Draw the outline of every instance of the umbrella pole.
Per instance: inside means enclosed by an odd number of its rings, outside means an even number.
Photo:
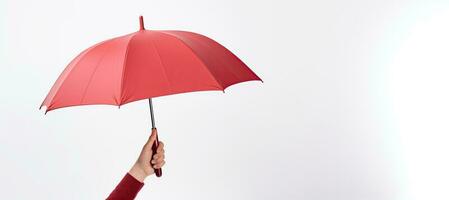
[[[149,99],[149,103],[150,111],[151,119],[152,129],[153,129],[157,128],[155,127],[155,123],[153,111],[152,99],[150,97]]]
[[[156,129],[155,125],[154,114],[153,109],[152,100],[153,99],[149,98],[149,103],[151,119],[152,129]],[[158,135],[156,135],[156,139],[153,144],[152,147],[153,154],[152,157],[156,154],[157,149],[159,145]],[[160,168],[158,169],[154,169],[155,173],[157,177],[161,177],[162,175],[162,169]]]

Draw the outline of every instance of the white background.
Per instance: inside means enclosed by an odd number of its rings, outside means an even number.
[[[69,1],[43,0],[36,1],[0,0],[0,18],[0,193],[2,199],[105,199],[131,166],[149,135],[150,121],[147,100],[131,103],[119,109],[111,106],[89,106],[61,109],[44,114],[38,108],[54,81],[71,59],[84,49],[100,41],[138,30],[138,16],[143,15],[148,29],[173,29],[194,31],[213,38],[234,52],[263,79],[264,83],[250,82],[230,87],[225,94],[218,92],[202,92],[162,97],[154,100],[156,122],[160,133],[160,139],[166,143],[167,164],[162,178],[150,177],[136,199],[284,199],[333,200],[448,199],[449,137],[448,75],[449,53],[449,5],[447,1],[352,0],[284,1],[199,0],[181,1],[100,1],[78,0]]]

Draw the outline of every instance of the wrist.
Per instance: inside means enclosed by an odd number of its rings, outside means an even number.
[[[145,179],[149,176],[141,166],[137,163],[135,163],[129,171],[128,173],[132,176],[138,181],[143,183]]]

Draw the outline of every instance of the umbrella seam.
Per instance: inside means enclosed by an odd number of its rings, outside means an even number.
[[[209,73],[213,80],[215,80],[215,81],[219,87],[219,89],[223,91],[224,89],[223,87],[213,74],[209,69],[202,59],[198,56],[194,50],[181,39],[174,35],[170,33],[163,31],[158,31],[161,33],[165,35],[167,35],[176,38],[182,44],[190,50],[195,57],[199,60],[206,70]]]
[[[159,61],[162,67],[164,74],[165,77],[170,87],[171,92],[172,90],[172,84],[170,80],[167,75],[166,71],[165,66],[159,53],[159,51],[156,46],[153,40],[150,40],[151,43],[156,52],[157,56],[158,54]]]
[[[82,104],[83,102],[88,89],[89,89],[89,87],[93,77],[96,73],[98,68],[99,68],[100,64],[106,55],[108,51],[111,47],[109,47],[111,46],[107,47],[107,51],[104,53],[96,64],[95,68],[92,74],[90,75],[89,80],[84,91],[83,90],[83,95],[80,102]]]
[[[125,57],[122,66],[122,67],[121,84],[119,92],[120,94],[120,102],[118,104],[119,106],[122,105],[123,101],[123,86],[125,73],[126,69],[126,65],[128,56],[128,52],[130,44],[132,40],[137,34],[136,32],[135,34],[131,35],[131,36],[127,44],[126,50],[125,53]]]
[[[218,61],[223,67],[224,65],[223,70],[232,75],[236,80],[240,80],[239,76],[232,70],[229,69],[229,65],[225,63],[221,57],[214,57],[216,61]],[[224,51],[227,51],[227,53],[234,57],[241,62],[246,66],[246,64],[242,61],[229,50],[225,47],[212,39],[205,36],[202,37],[204,37],[215,43],[216,43],[224,49]],[[190,37],[191,40],[196,42],[198,44],[206,47],[212,50],[212,49],[216,50],[212,46],[206,43],[201,40],[194,37]],[[228,84],[222,87],[224,88],[223,90],[230,84],[228,83]],[[193,33],[191,34],[195,34],[197,33]],[[197,35],[199,35],[198,33]]]

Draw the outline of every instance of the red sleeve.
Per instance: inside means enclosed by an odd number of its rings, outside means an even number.
[[[133,200],[142,187],[143,187],[144,183],[141,183],[128,173],[125,176],[112,192],[106,200]]]

